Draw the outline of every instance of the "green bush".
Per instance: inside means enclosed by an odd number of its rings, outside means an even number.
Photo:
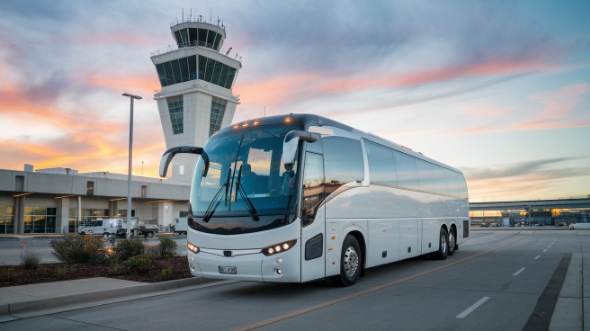
[[[142,255],[131,256],[124,264],[126,269],[131,272],[140,273],[145,273],[152,269],[157,267],[156,259],[152,256],[147,254],[140,254]]]
[[[102,263],[107,259],[104,250],[104,245],[101,237],[86,235],[87,236],[82,236],[75,234],[66,234],[63,240],[56,239],[50,241],[50,245],[53,249],[52,254],[60,261],[66,263]]]
[[[25,269],[37,269],[38,266],[40,261],[40,257],[34,253],[30,252],[27,252],[23,258],[22,264]]]
[[[162,236],[161,238],[160,236],[159,252],[160,258],[168,258],[173,257],[177,255],[177,243],[172,239],[170,237]]]
[[[141,240],[135,239],[123,239],[117,243],[114,249],[114,256],[119,262],[123,262],[128,260],[132,257],[137,256],[144,253],[144,246]]]
[[[162,269],[160,275],[160,279],[163,281],[170,280],[172,277],[172,268],[168,267],[165,267],[167,268]]]

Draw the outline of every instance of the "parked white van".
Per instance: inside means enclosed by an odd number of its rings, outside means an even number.
[[[83,226],[78,229],[78,234],[83,235],[89,234],[92,235],[101,235],[106,238],[110,237],[112,235],[120,235],[125,233],[126,229],[126,224],[123,219],[117,218],[109,218],[111,219],[96,220],[91,222],[91,224],[87,226]]]

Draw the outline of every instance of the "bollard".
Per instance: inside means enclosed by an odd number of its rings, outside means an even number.
[[[21,239],[20,241],[21,247],[20,253],[21,257],[21,263],[25,262],[24,261],[24,257],[26,256],[26,247],[27,243],[26,239],[22,238]]]

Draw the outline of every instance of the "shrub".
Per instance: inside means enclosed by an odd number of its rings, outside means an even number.
[[[168,267],[165,267],[167,268],[162,269],[160,275],[160,279],[163,281],[170,280],[172,277],[172,268]]]
[[[22,265],[23,265],[25,269],[37,269],[38,266],[40,261],[40,257],[36,254],[31,252],[27,252],[23,258]]]
[[[113,250],[115,251],[114,256],[120,263],[126,261],[132,257],[137,256],[144,253],[144,246],[141,240],[133,239],[124,239],[119,241]]]
[[[65,263],[100,263],[106,260],[102,238],[88,235],[82,236],[75,234],[66,234],[63,240],[50,240],[50,246],[55,250],[51,253],[59,260]]]
[[[152,269],[157,267],[156,259],[152,256],[147,254],[142,254],[130,257],[124,264],[127,270],[137,273],[145,273]]]
[[[177,243],[172,239],[168,237],[164,236],[163,235],[160,239],[159,250],[159,254],[161,258],[168,258],[173,257],[177,255]]]

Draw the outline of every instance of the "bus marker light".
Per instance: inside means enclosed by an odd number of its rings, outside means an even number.
[[[334,249],[332,248],[328,248],[329,251],[332,251]]]
[[[283,259],[280,257],[279,256],[276,260],[276,263],[279,264],[283,263]]]
[[[282,275],[282,270],[278,268],[275,268],[275,273],[278,275]]]
[[[336,236],[334,235],[330,237],[332,238],[330,239],[335,240],[336,238]]]

